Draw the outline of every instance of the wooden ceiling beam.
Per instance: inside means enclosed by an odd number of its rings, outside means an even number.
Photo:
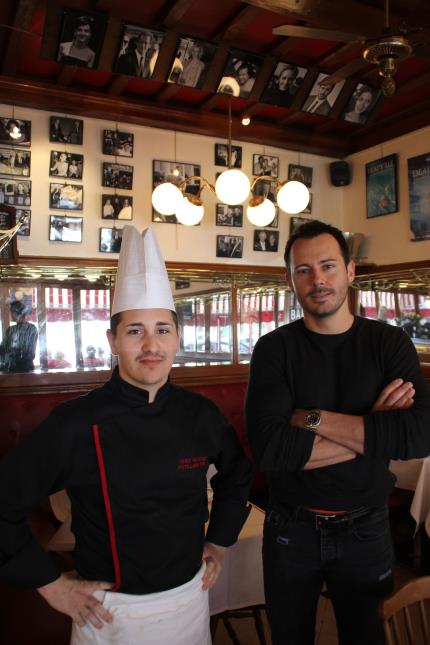
[[[212,35],[212,40],[220,42],[234,42],[241,34],[252,20],[253,20],[261,13],[261,9],[248,5],[242,7],[238,12],[235,17],[227,22],[220,31],[217,32]]]
[[[11,75],[15,74],[23,43],[26,34],[19,31],[11,30],[9,32],[7,47],[1,65],[2,72]],[[12,26],[24,30],[29,28],[33,14],[38,3],[37,0],[18,0]]]
[[[168,11],[166,15],[162,19],[162,26],[166,29],[175,29],[178,24],[187,12],[196,1],[197,0],[176,0],[173,5]]]

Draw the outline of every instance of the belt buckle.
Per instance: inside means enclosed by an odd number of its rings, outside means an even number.
[[[319,529],[326,528],[323,524],[329,524],[331,520],[337,517],[337,515],[335,514],[315,514],[315,526],[316,530],[321,530]]]

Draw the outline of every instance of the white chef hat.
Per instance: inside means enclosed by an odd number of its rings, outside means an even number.
[[[121,247],[119,258],[115,289],[112,307],[112,315],[128,310],[160,308],[176,311],[166,268],[155,234],[151,228],[146,228],[141,235],[133,226],[124,226]]]

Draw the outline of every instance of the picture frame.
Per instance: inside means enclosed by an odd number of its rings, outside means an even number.
[[[366,210],[368,219],[398,212],[398,187],[397,154],[391,154],[365,164],[366,188]]]
[[[253,250],[260,252],[277,252],[279,247],[279,231],[268,231],[265,229],[255,229],[254,231]]]
[[[50,183],[50,195],[49,208],[55,210],[74,210],[79,211],[83,209],[83,194],[84,192],[83,185],[79,184],[60,183],[54,182],[56,183]]]
[[[307,222],[312,221],[312,218],[307,218],[296,216],[294,216],[290,218],[290,228],[289,233],[290,237],[292,236],[301,225]]]
[[[190,179],[191,177],[200,176],[201,173],[199,164],[187,162],[157,160],[153,160],[152,181],[152,190],[161,183],[168,181],[178,186],[186,179]],[[160,223],[177,223],[176,215],[162,215],[154,209],[152,211],[152,221]],[[193,180],[186,183],[184,188],[184,192],[194,195],[198,194],[200,190],[200,180]]]
[[[30,177],[31,158],[31,154],[30,150],[19,149],[0,147],[0,175],[7,176]]]
[[[302,183],[310,189],[312,185],[313,173],[313,168],[311,167],[303,166],[299,164],[289,164],[288,169],[288,180],[290,181],[294,180]]]
[[[83,217],[59,215],[50,215],[49,228],[49,241],[75,243],[81,243],[82,239]]]
[[[30,236],[31,222],[31,211],[26,209],[16,209],[16,224],[24,216],[24,221],[18,230],[17,233],[18,236],[26,237]]]
[[[265,175],[270,176],[277,178],[279,174],[279,157],[275,156],[268,155],[262,154],[253,154],[253,176],[261,176]]]
[[[83,145],[83,131],[84,123],[82,119],[57,116],[51,115],[49,123],[49,138],[50,142],[66,143],[76,145]]]
[[[277,182],[274,179],[273,181],[264,179],[259,179],[261,180],[257,181],[254,187],[253,192],[254,195],[264,197],[275,203],[276,197]]]
[[[105,187],[115,188],[131,190],[133,186],[133,166],[108,162],[102,162],[102,186]]]
[[[180,37],[178,45],[171,67],[167,82],[170,83],[175,83],[181,86],[200,89],[203,85],[217,48],[214,44],[203,40],[187,37]]]
[[[351,123],[362,124],[366,123],[377,103],[381,95],[381,91],[380,88],[358,82],[341,116],[342,119]]]
[[[84,154],[71,153],[65,151],[51,150],[50,157],[49,172],[49,176],[67,178],[74,180],[82,179],[83,175],[84,161]]]
[[[217,89],[217,93],[222,93],[230,95],[234,97],[249,98],[263,61],[262,57],[251,53],[232,49],[225,65],[220,82]]]
[[[267,228],[278,228],[279,224],[279,208],[276,204],[275,207],[275,215],[273,220],[267,226]]]
[[[165,36],[164,32],[143,27],[139,25],[124,22],[119,49],[115,62],[113,71],[116,73],[147,79],[152,77],[158,57],[159,52]]]
[[[0,145],[10,145],[22,147],[28,147],[31,143],[31,121],[28,120],[18,119],[14,117],[0,117]]]
[[[121,248],[122,239],[123,233],[123,229],[114,227],[110,228],[105,227],[101,227],[100,232],[99,251],[103,253],[119,253]]]
[[[4,179],[0,178],[0,203],[2,203],[13,206],[31,206],[31,180],[24,180]]]
[[[418,241],[430,239],[430,152],[408,159],[408,176],[409,198],[409,210],[411,237],[411,241]]]
[[[106,194],[102,194],[102,210],[101,215],[102,219],[108,219],[131,220],[133,219],[133,197],[128,195]]]
[[[306,214],[311,214],[312,210],[313,193],[309,192],[309,200],[308,204],[304,210],[300,212]]]
[[[215,143],[215,149],[214,147],[215,157],[214,164],[217,166],[221,166],[235,168],[242,168],[242,146],[232,145],[231,148],[231,152],[230,165],[228,159],[228,145],[221,143]]]
[[[97,13],[80,9],[65,8],[62,15],[62,19],[56,58],[58,63],[66,64],[95,69],[96,68],[102,47],[106,30],[108,15],[107,13]]]
[[[279,61],[276,66],[261,97],[261,102],[272,104],[282,107],[291,107],[297,93],[306,77],[309,68],[299,66],[295,64]]]
[[[216,203],[216,226],[243,227],[243,205],[232,206],[220,203]]]
[[[18,252],[17,237],[13,236],[0,252],[0,265],[14,264],[18,262],[19,255]],[[0,231],[10,230],[16,223],[16,212],[14,207],[3,203],[0,206]]]
[[[103,154],[131,158],[133,157],[134,143],[134,137],[133,133],[106,129],[103,132],[103,139],[102,150]]]
[[[243,256],[244,236],[221,235],[217,235],[216,242],[216,257],[242,258]]]
[[[301,110],[308,113],[320,116],[327,116],[331,111],[346,81],[344,80],[339,81],[333,85],[325,85],[321,82],[330,75],[323,73],[319,73],[315,82],[310,90],[309,94],[302,105]]]

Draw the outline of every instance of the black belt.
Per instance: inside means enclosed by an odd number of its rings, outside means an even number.
[[[303,520],[314,524],[316,530],[338,527],[344,527],[350,524],[355,520],[370,514],[374,509],[370,507],[360,507],[344,513],[320,513],[308,509],[304,507],[285,507],[285,511],[287,511],[290,518]],[[274,510],[270,510],[267,517],[270,522],[272,520],[279,524],[279,519],[282,519],[284,524],[286,518],[281,511]]]

